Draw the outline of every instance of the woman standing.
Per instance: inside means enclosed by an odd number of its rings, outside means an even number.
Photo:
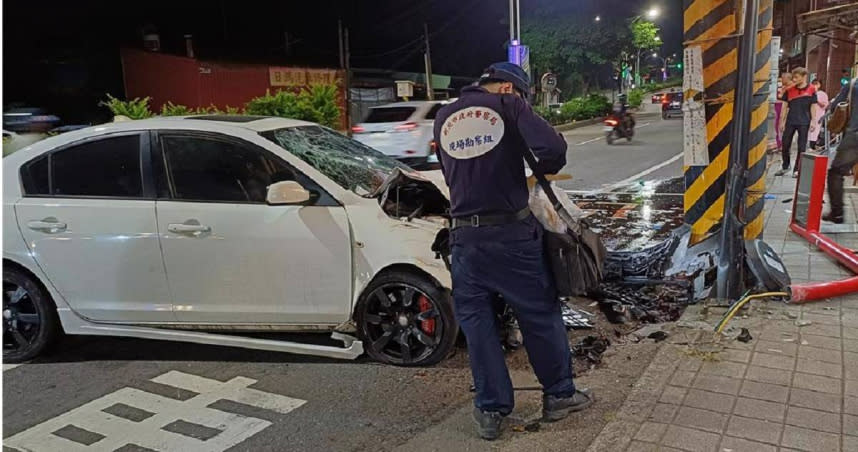
[[[815,149],[824,146],[824,136],[820,139],[820,134],[822,127],[821,121],[824,115],[825,111],[829,104],[829,99],[826,93],[824,92],[820,81],[816,78],[812,83],[816,89],[817,97],[817,103],[812,106],[812,117],[809,134],[809,143],[811,148]]]

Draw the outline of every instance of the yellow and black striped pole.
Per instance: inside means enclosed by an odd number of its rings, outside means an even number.
[[[722,221],[724,209],[737,71],[739,29],[742,0],[684,0],[684,28],[686,48],[699,47],[702,58],[703,101],[705,106],[705,129],[707,161],[686,166],[684,170],[685,186],[684,200],[685,220],[691,228],[691,244],[697,243],[710,234]],[[769,79],[773,7],[772,0],[746,0],[759,2],[759,32],[757,37],[756,60],[750,130],[746,206],[743,216],[745,238],[757,238],[762,234],[765,181],[767,130]],[[686,62],[686,70],[691,66]]]

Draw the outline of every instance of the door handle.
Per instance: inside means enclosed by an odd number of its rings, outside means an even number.
[[[66,231],[67,227],[66,223],[59,222],[56,218],[49,217],[41,220],[28,221],[27,226],[29,229],[46,233],[52,234]]]
[[[174,233],[178,234],[198,236],[204,234],[211,233],[211,227],[198,224],[191,224],[185,223],[179,224],[175,223],[173,224],[168,224],[168,231]]]

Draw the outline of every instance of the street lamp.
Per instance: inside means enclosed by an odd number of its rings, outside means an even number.
[[[647,17],[650,19],[654,19],[659,16],[660,12],[658,8],[654,7],[651,7],[647,12]]]
[[[595,21],[598,22],[601,20],[600,16],[597,15],[595,18]]]

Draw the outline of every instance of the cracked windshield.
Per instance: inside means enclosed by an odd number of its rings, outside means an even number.
[[[345,136],[318,126],[302,126],[269,131],[261,134],[312,166],[341,186],[362,196],[368,196],[374,193],[392,173],[396,167],[409,172],[413,170],[406,165]]]

